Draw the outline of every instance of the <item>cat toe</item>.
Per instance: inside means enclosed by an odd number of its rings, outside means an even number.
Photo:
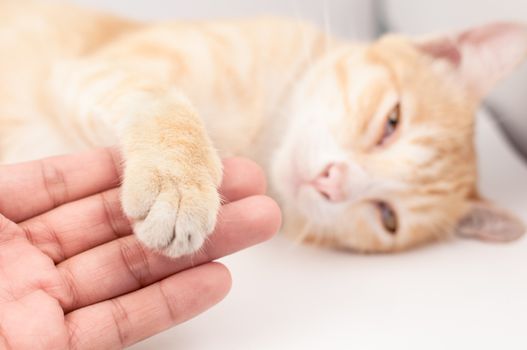
[[[150,209],[144,220],[135,221],[134,230],[137,238],[147,247],[174,258],[194,253],[200,249],[208,236],[213,230],[216,223],[216,218],[219,207],[219,195],[215,193],[206,197],[187,194],[179,197],[174,193],[161,193]]]
[[[137,238],[147,247],[156,250],[162,250],[171,245],[175,238],[175,225],[177,218],[177,209],[167,201],[157,200],[150,209],[145,219],[138,221],[134,224],[134,231]]]

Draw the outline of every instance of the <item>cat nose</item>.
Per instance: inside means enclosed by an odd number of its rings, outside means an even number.
[[[346,181],[347,166],[343,163],[330,163],[320,175],[311,182],[314,188],[324,197],[329,201],[334,202],[340,202],[345,200],[347,196],[345,187]]]

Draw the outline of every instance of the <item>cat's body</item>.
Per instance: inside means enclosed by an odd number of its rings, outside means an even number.
[[[214,225],[219,202],[216,188],[221,178],[219,156],[240,155],[257,159],[274,178],[274,187],[284,203],[292,230],[341,246],[368,251],[386,251],[404,248],[451,232],[459,221],[467,223],[467,214],[476,211],[499,216],[513,236],[523,233],[517,222],[480,203],[476,187],[476,168],[472,141],[474,109],[487,88],[474,92],[469,71],[467,86],[462,87],[452,78],[440,80],[446,64],[427,70],[433,62],[400,38],[389,38],[370,47],[339,42],[308,25],[295,21],[272,19],[144,24],[68,7],[22,1],[0,1],[0,126],[0,162],[12,162],[104,145],[121,144],[126,161],[123,190],[123,208],[136,222],[135,233],[148,246],[175,257],[198,249]],[[389,135],[385,132],[383,115],[392,115],[395,104],[398,117]],[[395,132],[414,136],[387,151]],[[488,87],[509,70],[504,68],[489,78]],[[418,102],[412,94],[422,88],[430,90]],[[443,130],[435,134],[425,130],[429,113],[431,126]],[[410,127],[403,114],[422,113],[410,118]],[[373,223],[379,210],[383,224]],[[516,52],[508,68],[520,60]],[[394,159],[407,164],[400,170]],[[398,131],[399,107],[403,118]],[[394,211],[407,218],[394,218]]]
[[[1,9],[7,20],[0,22],[1,36],[12,42],[1,41],[2,51],[9,53],[1,57],[0,76],[2,119],[1,138],[7,144],[0,148],[0,156],[3,162],[17,161],[107,144],[117,144],[119,140],[105,124],[101,133],[87,128],[76,116],[47,104],[51,99],[61,99],[65,89],[80,87],[63,85],[67,78],[60,71],[70,69],[68,65],[91,60],[93,72],[99,69],[118,71],[127,64],[134,66],[135,74],[144,74],[153,81],[152,85],[170,84],[186,95],[203,119],[216,148],[224,155],[234,154],[254,157],[259,144],[267,138],[264,133],[271,124],[268,120],[282,112],[293,82],[305,71],[307,64],[323,52],[324,36],[313,28],[300,22],[274,19],[146,24],[128,21],[109,16],[61,6],[21,6],[10,2],[0,5],[12,7],[12,11]],[[113,78],[110,74],[106,77],[99,76],[101,83],[111,86]],[[13,124],[20,124],[20,133],[10,128],[11,119]],[[34,135],[39,135],[40,145],[35,148]],[[35,123],[44,123],[43,129],[35,128]],[[25,105],[29,110],[20,110]],[[100,67],[109,63],[111,67]],[[18,141],[7,142],[11,138]]]

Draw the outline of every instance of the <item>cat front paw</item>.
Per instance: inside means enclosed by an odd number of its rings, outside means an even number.
[[[214,229],[221,200],[217,188],[219,181],[216,176],[211,176],[211,172],[206,170],[198,171],[186,175],[180,171],[171,171],[170,167],[163,169],[155,166],[135,165],[133,163],[126,168],[122,191],[122,203],[125,214],[133,220],[134,234],[145,246],[171,257],[177,257],[193,253],[199,250],[208,236]],[[181,168],[174,164],[173,169]]]

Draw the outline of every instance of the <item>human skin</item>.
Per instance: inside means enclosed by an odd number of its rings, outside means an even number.
[[[224,160],[224,178],[220,190],[225,202],[221,209],[217,226],[204,247],[195,255],[171,259],[146,249],[134,238],[128,219],[122,214],[119,198],[121,163],[118,152],[112,149],[99,149],[85,153],[0,167],[0,349],[106,349],[123,348],[187,320],[204,311],[224,298],[230,289],[231,278],[226,266],[211,261],[271,238],[280,226],[280,211],[274,201],[264,195],[266,185],[263,173],[255,163],[241,158]]]

